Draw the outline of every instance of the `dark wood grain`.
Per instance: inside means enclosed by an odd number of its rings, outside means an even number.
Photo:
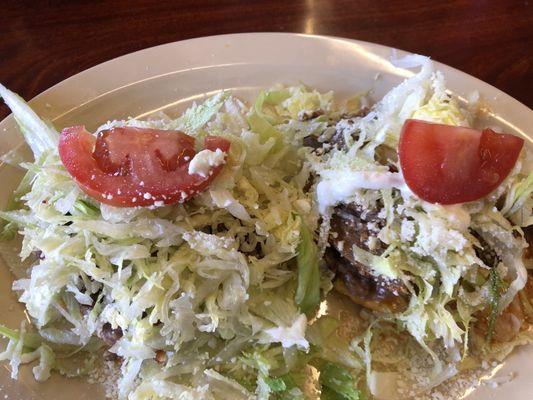
[[[207,1],[203,0],[159,1],[20,1],[4,0],[0,5],[0,82],[28,99],[70,76],[96,64],[127,53],[159,44],[201,36],[229,33],[260,31],[300,32],[339,36],[379,43],[426,55],[471,74],[499,88],[530,107],[533,106],[533,6],[531,1],[494,0],[454,1],[304,0],[283,0],[279,1],[257,0]],[[7,115],[6,106],[0,106],[0,119]]]

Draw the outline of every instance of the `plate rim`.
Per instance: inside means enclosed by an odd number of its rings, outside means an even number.
[[[188,44],[207,42],[224,39],[231,40],[244,40],[250,38],[259,38],[279,40],[283,38],[298,38],[304,40],[314,40],[337,41],[358,45],[383,51],[396,52],[401,55],[410,54],[417,54],[405,50],[377,43],[330,35],[321,35],[287,32],[246,32],[204,36],[169,42],[144,48],[109,59],[70,76],[64,79],[41,92],[27,102],[31,105],[44,101],[55,93],[65,89],[66,85],[75,85],[89,75],[110,67],[117,65],[139,56],[153,52],[169,49],[175,46],[184,46]],[[445,69],[469,80],[481,89],[488,90],[492,96],[497,96],[506,101],[510,101],[513,109],[521,108],[518,111],[531,112],[531,121],[533,125],[533,110],[523,103],[498,88],[476,77],[447,64],[443,63],[428,56],[435,65],[435,70]],[[148,73],[146,77],[120,85],[113,84],[108,88],[97,92],[91,96],[88,96],[81,101],[74,101],[77,105],[50,118],[53,121],[100,97],[104,96],[114,91],[156,77]],[[9,114],[0,122],[2,126],[13,114]]]

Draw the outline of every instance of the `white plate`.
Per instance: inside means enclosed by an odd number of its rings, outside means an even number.
[[[99,65],[67,79],[38,96],[29,103],[42,117],[52,120],[57,127],[83,123],[91,130],[110,119],[140,116],[161,109],[181,110],[195,100],[200,100],[205,95],[224,89],[232,89],[236,95],[249,99],[261,88],[269,87],[276,83],[297,84],[301,82],[321,90],[332,90],[343,96],[371,89],[376,100],[412,72],[392,67],[388,61],[392,52],[391,48],[353,40],[295,34],[258,33],[207,37],[168,44],[136,52]],[[533,126],[533,112],[527,107],[492,86],[450,67],[437,63],[438,67],[445,75],[450,89],[463,98],[475,90],[479,91],[491,111],[484,112],[485,124],[499,125],[503,130],[527,137],[525,132]],[[11,381],[7,367],[0,370],[0,400],[6,393],[9,399],[88,399],[95,400],[104,397],[98,387],[81,381],[55,377],[43,384],[34,383],[30,369],[24,368],[18,381]],[[533,346],[520,349],[513,354],[498,373],[504,375],[512,371],[519,373],[513,381],[493,390],[483,386],[470,395],[468,399],[532,399],[533,380],[530,372],[533,368]],[[10,290],[12,277],[4,265],[0,265],[0,306],[3,311],[1,321],[11,327],[16,328],[23,317],[22,308]],[[0,155],[19,145],[23,141],[11,116],[0,123]],[[0,196],[0,208],[4,207],[10,194],[20,178],[20,172],[13,168],[0,165],[0,181],[2,185]]]

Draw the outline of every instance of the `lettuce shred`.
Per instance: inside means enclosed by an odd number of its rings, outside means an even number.
[[[300,229],[300,242],[298,246],[297,266],[298,268],[298,281],[295,300],[297,304],[303,312],[311,312],[317,307],[320,301],[320,274],[318,262],[318,252],[316,244],[309,229],[302,223]]]

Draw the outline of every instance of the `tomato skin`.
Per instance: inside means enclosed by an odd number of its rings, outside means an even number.
[[[524,143],[523,139],[509,134],[497,133],[488,128],[482,131],[469,128],[445,125],[410,119],[405,122],[400,136],[399,151],[400,166],[407,185],[416,195],[425,201],[447,205],[475,201],[487,195],[497,188],[509,174],[516,162]]]
[[[134,128],[114,128],[96,138],[81,126],[66,127],[61,133],[59,143],[59,155],[66,169],[85,193],[103,203],[119,207],[148,206],[162,204],[181,203],[204,190],[222,169],[223,165],[212,168],[209,175],[205,178],[196,174],[188,175],[188,165],[194,154],[194,139],[178,131],[163,131]],[[230,144],[225,138],[207,136],[204,142],[204,149],[215,151],[217,148],[228,153]]]

